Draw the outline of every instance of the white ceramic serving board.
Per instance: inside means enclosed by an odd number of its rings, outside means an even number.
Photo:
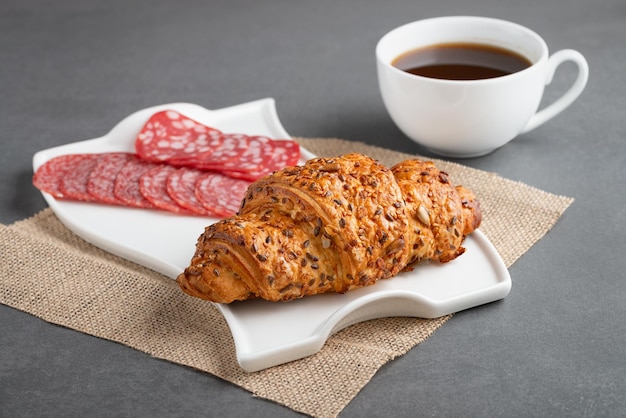
[[[216,305],[226,319],[235,342],[238,362],[244,370],[252,372],[309,356],[320,350],[328,337],[338,330],[359,322],[380,317],[403,316],[434,318],[504,298],[510,291],[511,281],[508,271],[494,247],[478,229],[465,240],[465,255],[447,264],[425,263],[390,280],[383,280],[372,286],[342,294],[320,295],[286,303],[275,303],[258,300]],[[194,253],[197,239],[207,225],[217,220],[212,218],[176,215],[167,212],[58,200],[43,192],[44,197],[57,216],[70,230],[98,247],[159,272],[173,279],[187,266]],[[33,160],[34,170],[51,158],[63,154],[119,151],[134,152],[134,140],[149,117],[159,110],[173,109],[198,121],[226,132],[263,135],[278,139],[290,137],[279,122],[273,99],[269,98],[217,110],[209,110],[193,104],[179,103],[160,105],[136,112],[124,119],[103,137],[74,143],[41,151],[35,154]],[[314,157],[311,153],[302,149],[302,161]]]

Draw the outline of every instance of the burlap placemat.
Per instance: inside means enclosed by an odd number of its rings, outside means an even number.
[[[257,396],[277,402],[299,412],[318,417],[335,417],[385,363],[403,354],[427,338],[449,319],[451,315],[435,319],[393,318],[374,320],[354,325],[331,336],[321,351],[311,357],[254,373],[245,373],[236,362],[234,344],[226,323],[212,304],[184,295],[172,280],[150,270],[110,254],[80,239],[61,224],[49,208],[32,217],[8,226],[0,225],[0,302],[48,321],[92,335],[121,343],[156,357],[205,371],[248,390]],[[438,166],[449,173],[454,181],[473,189],[480,199],[485,214],[481,229],[495,246],[509,267],[549,230],[574,199],[557,196],[511,180],[454,163],[436,160]],[[378,159],[388,166],[413,156],[363,144],[336,139],[301,139],[301,144],[317,156],[329,156],[358,151]]]

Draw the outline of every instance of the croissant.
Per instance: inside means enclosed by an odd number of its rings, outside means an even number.
[[[388,169],[375,160],[362,154],[354,153],[332,158],[315,158],[300,166],[284,168],[249,185],[237,214],[206,227],[197,242],[195,253],[189,265],[177,278],[177,283],[186,294],[219,303],[259,298],[271,301],[287,301],[310,295],[332,292],[342,293],[392,277],[421,260],[448,262],[464,253],[462,244],[466,236],[479,226],[482,218],[479,202],[473,193],[461,186],[453,186],[446,173],[437,169],[433,163],[416,160],[404,161]]]

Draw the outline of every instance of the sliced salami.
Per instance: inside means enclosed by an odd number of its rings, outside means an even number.
[[[294,166],[298,164],[300,157],[300,148],[298,143],[292,140],[274,140],[264,146],[264,162],[262,166],[257,169],[247,171],[223,170],[222,172],[227,175],[234,178],[243,179],[253,181],[289,166]]]
[[[238,209],[242,195],[251,182],[285,167],[298,164],[300,157],[300,146],[293,140],[273,140],[267,137],[231,133],[225,134],[217,129],[202,124],[174,110],[164,110],[151,116],[135,139],[136,154],[121,152],[98,154],[81,154],[65,155],[51,159],[40,167],[33,176],[33,185],[56,198],[98,202],[144,208],[157,208],[183,214],[197,214],[207,216],[225,216],[235,213]]]
[[[296,141],[288,139],[284,139],[282,140],[275,140],[273,143],[272,152],[273,156],[270,160],[270,166],[273,166],[274,170],[281,169],[290,166],[298,165],[301,154],[300,147]]]
[[[118,174],[129,161],[139,159],[136,155],[130,153],[118,152],[102,154],[89,176],[87,183],[87,192],[98,201],[104,203],[119,205],[124,204],[114,195],[115,182]]]
[[[196,155],[208,152],[219,147],[222,140],[221,132],[214,128],[204,125],[173,110],[165,110],[156,113],[147,121],[138,135],[135,142],[136,153],[142,158],[149,161],[162,162],[177,158],[183,158],[190,155]]]
[[[196,197],[195,192],[195,186],[196,182],[203,172],[195,169],[182,167],[171,173],[168,179],[166,187],[169,195],[177,204],[199,215],[210,216],[215,216],[216,214],[210,211],[201,204]]]
[[[195,195],[201,205],[213,212],[220,217],[227,217],[233,215],[239,210],[243,198],[247,189],[252,182],[233,178],[214,172],[208,172],[201,175],[196,182],[195,187]]]
[[[261,169],[266,159],[271,157],[272,139],[264,136],[249,136],[247,142],[247,146],[246,150],[234,159],[229,161],[224,164],[221,170],[226,170],[244,172],[252,172]]]
[[[241,134],[223,134],[221,144],[217,147],[204,153],[182,159],[172,158],[169,162],[175,165],[180,165],[193,167],[202,170],[214,170],[218,171],[223,169],[225,165],[230,164],[232,161],[240,159],[243,154],[245,154],[249,146],[250,139],[247,135]]]
[[[103,154],[91,154],[83,158],[82,158],[74,163],[72,167],[66,171],[62,177],[59,185],[59,189],[62,195],[67,199],[90,202],[97,201],[97,199],[88,193],[87,187],[89,176],[98,163],[98,162]]]
[[[141,208],[155,208],[141,193],[139,185],[139,181],[140,177],[156,165],[140,159],[135,159],[127,162],[119,172],[116,178],[114,188],[114,196],[127,206]]]
[[[91,154],[68,154],[55,157],[47,161],[38,168],[33,176],[33,185],[40,190],[53,196],[58,199],[62,199],[67,198],[60,189],[61,181],[68,172],[74,168],[76,164],[82,160],[91,158]]]
[[[178,169],[169,165],[157,165],[141,176],[139,180],[140,192],[154,206],[160,209],[181,214],[193,214],[195,213],[177,204],[170,196],[167,191],[167,183],[170,175]]]

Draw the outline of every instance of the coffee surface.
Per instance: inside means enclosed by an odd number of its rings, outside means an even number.
[[[408,73],[431,78],[455,80],[475,80],[493,78],[511,74],[529,67],[532,63],[525,57],[513,51],[491,45],[467,43],[449,43],[447,44],[440,44],[423,47],[406,52],[397,57],[392,61],[392,65]]]

